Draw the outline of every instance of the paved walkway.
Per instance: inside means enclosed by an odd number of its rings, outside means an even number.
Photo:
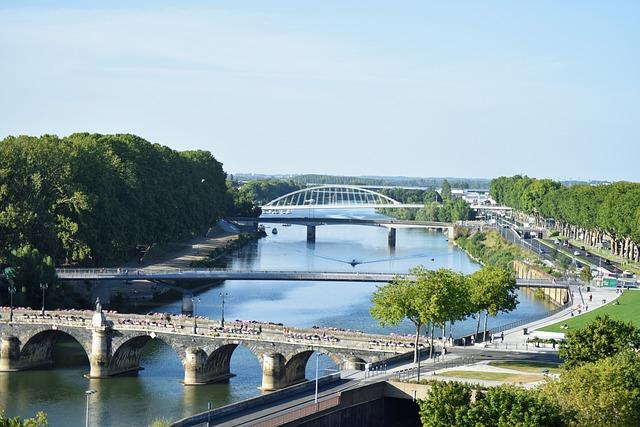
[[[585,286],[572,286],[571,290],[573,293],[573,304],[560,312],[548,317],[505,331],[503,341],[498,335],[492,344],[487,343],[485,347],[500,350],[515,350],[545,352],[546,351],[557,351],[557,345],[555,350],[551,344],[540,344],[540,347],[536,347],[532,344],[527,344],[526,341],[535,337],[550,339],[551,338],[564,338],[564,333],[543,332],[537,330],[543,327],[571,318],[571,314],[578,316],[598,308],[618,298],[621,294],[616,293],[616,288],[603,288],[591,286],[588,293]],[[528,334],[524,336],[523,329],[528,328]],[[485,346],[484,342],[476,345],[479,346]],[[589,295],[591,295],[591,301],[589,301]],[[587,309],[585,312],[585,305]]]

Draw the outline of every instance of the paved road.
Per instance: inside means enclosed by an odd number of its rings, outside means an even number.
[[[473,363],[485,360],[509,360],[547,362],[559,363],[560,361],[556,353],[509,352],[489,350],[477,348],[470,348],[454,347],[449,352],[446,361],[439,361],[435,363],[423,356],[421,371],[422,377],[435,369],[441,369],[451,365],[455,359],[465,358],[470,361],[473,357]],[[248,426],[272,416],[304,407],[314,402],[315,391],[311,389],[288,397],[276,402],[264,405],[257,405],[229,416],[223,416],[212,420],[214,425],[227,426]],[[319,388],[319,400],[332,396],[338,392],[372,383],[396,378],[397,372],[415,367],[411,361],[387,365],[387,373],[373,376],[357,371],[345,372],[342,379]],[[415,368],[412,373],[417,374]]]
[[[551,262],[559,262],[559,259],[553,255],[555,253],[554,249],[577,262],[577,266],[588,265],[593,269],[600,266],[611,273],[619,274],[623,272],[616,263],[612,262],[608,265],[605,258],[580,249],[581,254],[589,253],[589,257],[583,256],[577,256],[573,255],[573,251],[577,250],[573,245],[569,248],[562,248],[555,245],[549,240],[533,238],[524,238],[514,231],[513,227],[520,227],[524,226],[516,221],[501,217],[497,217],[497,225],[501,235],[507,240],[520,245],[539,254],[540,257]],[[544,249],[545,253],[540,254],[540,249]]]

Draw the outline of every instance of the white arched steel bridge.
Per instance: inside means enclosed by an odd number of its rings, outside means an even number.
[[[266,214],[277,213],[289,213],[294,210],[315,209],[372,209],[389,208],[393,209],[406,208],[422,208],[425,204],[412,204],[402,203],[382,194],[372,190],[352,185],[321,185],[298,190],[284,195],[273,200],[262,206],[262,212]],[[494,210],[510,210],[511,208],[499,206],[472,205],[471,209]]]
[[[270,213],[276,211],[282,211],[306,209],[365,209],[388,208],[420,208],[424,206],[423,204],[404,204],[380,193],[367,189],[351,185],[323,185],[303,189],[292,192],[277,198],[262,206],[263,213]]]

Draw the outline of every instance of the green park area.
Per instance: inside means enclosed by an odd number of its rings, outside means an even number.
[[[492,361],[488,363],[491,366],[510,369],[522,372],[531,373],[542,373],[543,370],[545,370],[549,373],[559,374],[560,370],[559,365],[556,363],[539,362],[527,361]]]
[[[631,322],[635,326],[640,326],[640,291],[633,291],[627,290],[618,300],[619,304],[613,301],[595,310],[559,322],[539,329],[539,331],[548,332],[564,332],[582,327],[595,319],[596,316],[602,316],[607,315],[613,319],[627,322]],[[566,324],[568,328],[561,328]]]
[[[461,379],[485,380],[492,381],[497,381],[513,383],[527,383],[541,381],[544,377],[540,375],[522,373],[520,374],[516,373],[496,372],[465,370],[452,370],[448,371],[444,371],[438,375]]]

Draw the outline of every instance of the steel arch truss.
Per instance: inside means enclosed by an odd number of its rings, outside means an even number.
[[[397,208],[407,206],[385,195],[366,189],[355,186],[343,185],[324,185],[303,189],[281,196],[262,206],[263,212],[272,211],[303,209],[329,209],[342,208],[346,209],[361,208]]]

